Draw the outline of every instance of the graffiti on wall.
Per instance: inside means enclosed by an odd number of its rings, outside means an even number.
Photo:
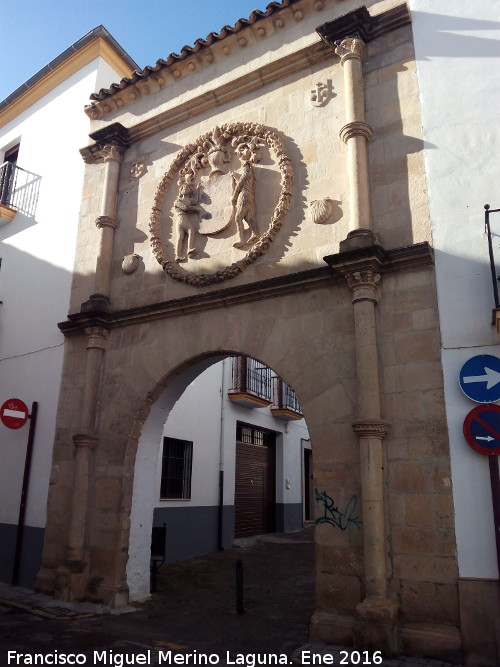
[[[317,518],[315,522],[316,525],[327,523],[344,531],[347,529],[350,524],[355,524],[359,530],[362,522],[359,516],[355,516],[357,501],[357,497],[354,493],[342,511],[335,505],[335,501],[325,491],[320,492],[315,488],[316,501],[323,504],[323,515]]]

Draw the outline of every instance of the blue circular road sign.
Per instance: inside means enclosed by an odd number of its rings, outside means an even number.
[[[464,421],[463,430],[466,441],[474,450],[482,454],[491,455],[496,455],[500,454],[500,406],[496,405],[479,405],[469,412]]]
[[[500,400],[500,358],[492,355],[478,355],[471,358],[464,363],[460,371],[459,380],[460,387],[466,396],[475,402],[482,403],[490,403]]]

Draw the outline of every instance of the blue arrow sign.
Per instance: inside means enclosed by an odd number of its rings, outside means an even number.
[[[465,362],[460,371],[459,380],[460,387],[466,396],[472,400],[479,403],[490,403],[500,400],[500,358],[492,355],[477,355]]]

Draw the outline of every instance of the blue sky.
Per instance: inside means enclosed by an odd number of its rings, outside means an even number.
[[[159,58],[165,58],[173,51],[178,52],[185,45],[192,45],[197,38],[206,36],[211,31],[218,32],[225,24],[233,26],[238,18],[248,18],[253,9],[264,9],[271,0],[126,0],[18,0],[2,3],[0,23],[0,61],[2,74],[0,78],[0,100],[4,99],[20,85],[76,41],[101,23],[140,66],[154,65]]]

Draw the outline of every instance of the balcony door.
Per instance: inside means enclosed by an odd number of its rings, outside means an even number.
[[[275,531],[275,434],[249,426],[237,425],[235,484],[235,538],[252,536]]]

